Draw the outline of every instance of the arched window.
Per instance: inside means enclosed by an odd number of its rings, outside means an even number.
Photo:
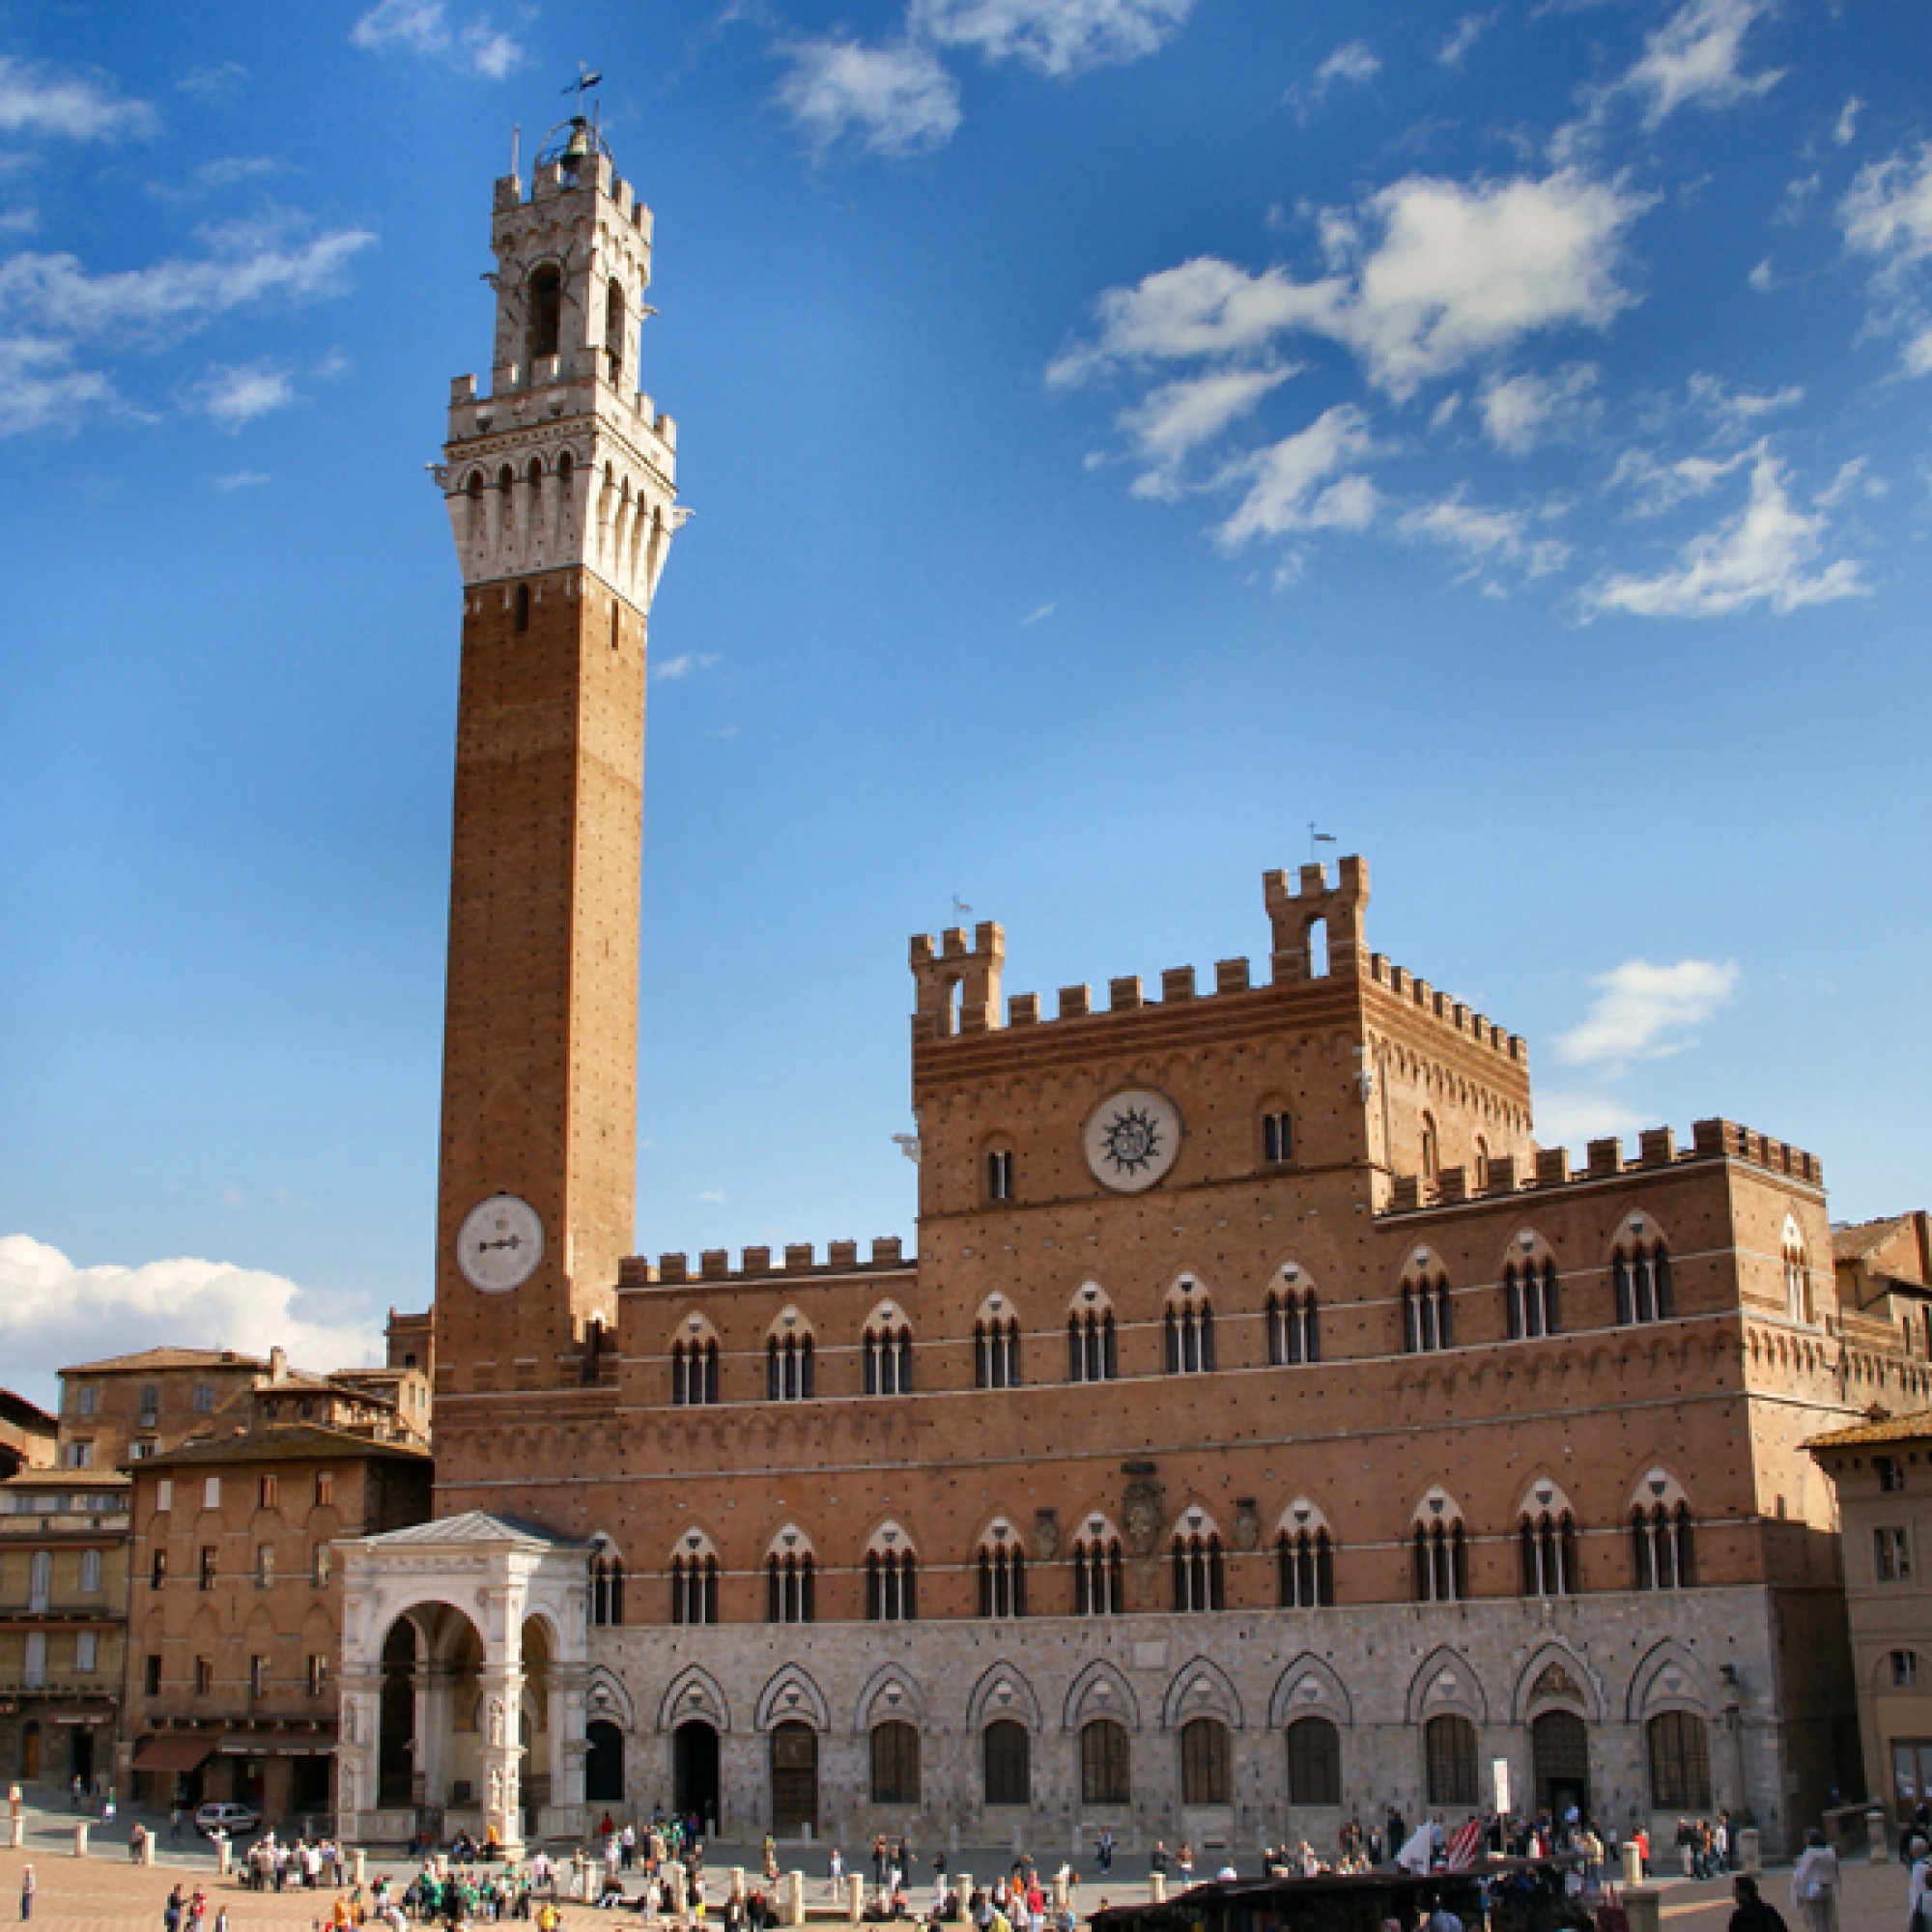
[[[559,352],[562,295],[562,274],[556,265],[547,263],[538,266],[528,278],[526,354],[532,365],[539,359],[556,355]]]
[[[1476,1727],[1466,1717],[1443,1714],[1430,1719],[1424,1727],[1427,1767],[1427,1803],[1448,1807],[1474,1807],[1478,1803],[1477,1752],[1478,1741]]]
[[[986,1202],[991,1205],[1008,1204],[1014,1200],[1015,1164],[1014,1153],[1010,1148],[1000,1147],[989,1150],[984,1156],[984,1193]]]
[[[1577,1594],[1579,1589],[1577,1532],[1573,1514],[1565,1496],[1550,1483],[1536,1484],[1520,1508],[1519,1531],[1521,1595],[1544,1598]]]
[[[719,1564],[714,1548],[700,1532],[693,1531],[682,1537],[669,1564],[672,1624],[707,1625],[718,1623],[718,1591]]]
[[[1634,1587],[1640,1590],[1666,1590],[1691,1587],[1694,1581],[1693,1555],[1693,1521],[1687,1502],[1680,1500],[1673,1505],[1660,1500],[1647,1506],[1640,1502],[1633,1506],[1632,1526]]]
[[[1021,1333],[1017,1316],[1005,1294],[993,1294],[982,1304],[975,1322],[975,1386],[982,1389],[1018,1387],[1021,1382]]]
[[[873,1536],[865,1559],[867,1619],[876,1622],[914,1621],[917,1612],[915,1554],[903,1531],[895,1524],[886,1524]]]
[[[1414,1597],[1418,1603],[1463,1602],[1467,1596],[1467,1543],[1460,1510],[1445,1496],[1434,1492],[1415,1520],[1412,1539]]]
[[[622,1561],[608,1546],[600,1545],[590,1566],[590,1622],[593,1627],[615,1627],[623,1624],[623,1591],[624,1574]]]
[[[876,1724],[870,1732],[871,1800],[874,1804],[916,1805],[921,1802],[920,1732],[912,1723],[895,1720]]]
[[[1653,1808],[1690,1814],[1709,1810],[1712,1804],[1707,1729],[1702,1719],[1690,1712],[1667,1711],[1651,1718],[1647,1729]]]
[[[1182,1804],[1194,1806],[1222,1806],[1230,1804],[1231,1780],[1231,1739],[1227,1725],[1216,1718],[1198,1718],[1185,1722],[1180,1731]]]
[[[1096,1514],[1085,1521],[1073,1545],[1074,1589],[1074,1614],[1086,1616],[1120,1614],[1124,1608],[1122,1555],[1120,1535],[1106,1519]]]
[[[531,603],[529,585],[521,582],[516,585],[513,600],[514,630],[520,634],[528,632]]]
[[[1341,1803],[1340,1734],[1336,1724],[1323,1717],[1308,1716],[1292,1722],[1287,1729],[1289,1802],[1297,1806],[1338,1806]]]
[[[1433,1352],[1454,1347],[1452,1297],[1444,1270],[1430,1250],[1418,1250],[1405,1272],[1401,1294],[1404,1346],[1406,1352]]]
[[[776,1537],[767,1557],[767,1621],[775,1625],[815,1622],[815,1564],[810,1545],[796,1528],[788,1526]]]
[[[1312,1511],[1302,1521],[1284,1521],[1277,1538],[1279,1601],[1283,1607],[1309,1608],[1334,1605],[1332,1545],[1327,1525]]]
[[[1293,1137],[1292,1117],[1285,1111],[1264,1112],[1262,1119],[1263,1162],[1271,1166],[1288,1164],[1293,1159]]]
[[[1167,1373],[1172,1374],[1194,1374],[1211,1372],[1216,1368],[1212,1310],[1205,1291],[1192,1278],[1182,1277],[1170,1295],[1164,1318]]]
[[[988,1805],[1026,1805],[1031,1804],[1030,1755],[1030,1735],[1023,1725],[1011,1719],[999,1719],[987,1725],[982,1735],[983,1803]]]
[[[868,1320],[863,1342],[865,1393],[868,1395],[910,1394],[912,1387],[913,1346],[910,1327],[892,1304],[884,1304]]]
[[[1793,1217],[1787,1216],[1783,1230],[1782,1262],[1788,1314],[1792,1321],[1808,1324],[1815,1321],[1816,1314],[1805,1247],[1802,1233]]]
[[[673,1406],[703,1406],[719,1402],[719,1344],[701,1315],[687,1317],[686,1328],[670,1346],[671,1398]]]
[[[1519,1262],[1513,1258],[1504,1268],[1503,1291],[1506,1334],[1510,1340],[1542,1338],[1561,1333],[1557,1273],[1553,1260],[1529,1258]]]
[[[608,379],[614,386],[622,377],[626,345],[627,306],[622,284],[613,276],[608,284],[605,321],[604,342]]]
[[[1269,1363],[1278,1366],[1319,1362],[1321,1358],[1317,1294],[1296,1264],[1288,1264],[1281,1271],[1281,1286],[1268,1292],[1265,1309]]]
[[[780,1319],[785,1325],[772,1334],[767,1340],[767,1396],[772,1402],[810,1400],[814,1393],[812,1337],[792,1310]]]
[[[1487,1140],[1479,1134],[1473,1144],[1475,1180],[1478,1191],[1488,1187],[1490,1170],[1490,1157]]]
[[[1009,1523],[1000,1520],[991,1526],[981,1544],[978,1555],[979,1615],[983,1618],[1020,1617],[1026,1615],[1025,1558],[1018,1537]]]
[[[1436,1126],[1432,1115],[1424,1111],[1420,1124],[1420,1162],[1422,1177],[1433,1180],[1439,1172],[1439,1141]]]
[[[1220,1610],[1225,1608],[1225,1576],[1222,1544],[1218,1529],[1201,1511],[1190,1511],[1174,1536],[1171,1548],[1173,1582],[1173,1607],[1179,1612]]]
[[[1128,1804],[1131,1801],[1130,1740],[1124,1725],[1113,1719],[1101,1719],[1085,1723],[1080,1732],[1081,1755],[1082,1803],[1091,1806]]]
[[[1672,1319],[1674,1309],[1669,1257],[1664,1241],[1641,1216],[1635,1216],[1612,1254],[1612,1272],[1617,1322],[1626,1326]]]
[[[1075,1382],[1093,1382],[1116,1378],[1118,1368],[1115,1319],[1104,1293],[1094,1283],[1085,1285],[1075,1298],[1068,1320],[1068,1379]]]

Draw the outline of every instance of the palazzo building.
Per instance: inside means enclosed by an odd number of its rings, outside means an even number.
[[[456,382],[443,473],[464,586],[435,1326],[436,1520],[345,1544],[339,1800],[348,1837],[401,1840],[416,1827],[575,1835],[602,1808],[674,1803],[733,1833],[1065,1846],[1095,1832],[1252,1849],[1285,1833],[1330,1846],[1342,1822],[1388,1804],[1455,1816],[1493,1803],[1500,1766],[1519,1810],[1580,1803],[1614,1824],[1747,1807],[1774,1850],[1860,1775],[1833,1503],[1806,1438],[1932,1395],[1932,1372],[1899,1318],[1839,1307],[1820,1161],[1725,1119],[1591,1143],[1583,1166],[1536,1142],[1525,1041],[1369,948],[1367,864],[1265,875],[1258,960],[1008,996],[999,925],[912,940],[911,1079],[919,1163],[918,1240],[632,1256],[645,622],[673,530],[676,426],[636,389],[653,225],[590,128],[576,122],[494,196],[497,325],[492,383]]]

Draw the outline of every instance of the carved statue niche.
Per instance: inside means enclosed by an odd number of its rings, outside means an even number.
[[[1165,1518],[1163,1491],[1159,1484],[1148,1476],[1135,1476],[1127,1485],[1122,1497],[1122,1520],[1125,1541],[1129,1551],[1140,1558],[1153,1554]]]
[[[505,1743],[506,1726],[505,1708],[501,1698],[492,1698],[489,1707],[488,1731],[490,1746],[500,1748]]]

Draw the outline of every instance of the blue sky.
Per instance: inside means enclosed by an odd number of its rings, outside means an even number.
[[[1306,858],[1311,820],[1372,860],[1371,943],[1529,1037],[1546,1141],[1724,1113],[1820,1152],[1842,1219],[1926,1202],[1926,649],[1932,480],[1932,13],[1906,0],[1320,4],[1274,0],[653,0],[647,5],[107,6],[0,4],[0,477],[7,748],[0,777],[0,1331],[12,1379],[43,1394],[52,1363],[161,1336],[353,1355],[384,1308],[428,1298],[459,591],[433,461],[450,376],[488,367],[490,182],[557,116],[580,59],[603,67],[603,125],[658,222],[642,383],[679,420],[685,527],[655,607],[646,814],[639,1246],[656,1250],[911,1232],[905,941],[967,904],[1008,925],[1010,991],[1266,951],[1259,873]]]

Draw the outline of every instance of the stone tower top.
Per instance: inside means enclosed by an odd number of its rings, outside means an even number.
[[[652,220],[593,128],[580,117],[561,125],[538,154],[529,195],[515,173],[495,184],[492,225],[497,307],[490,394],[480,395],[473,375],[453,382],[445,463],[439,469],[467,586],[571,564],[590,568],[639,611],[647,612],[672,532],[689,513],[674,507],[676,425],[637,389],[637,377],[651,262]]]

